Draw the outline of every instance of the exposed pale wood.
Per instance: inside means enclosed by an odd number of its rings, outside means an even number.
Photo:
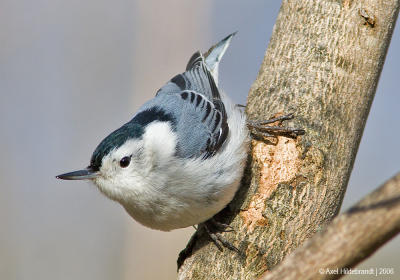
[[[331,1],[323,0],[301,1],[283,1],[260,72],[249,93],[247,112],[250,119],[267,119],[275,113],[295,113],[297,118],[289,124],[306,129],[306,135],[295,140],[282,137],[270,142],[253,141],[243,185],[229,209],[220,215],[222,221],[229,222],[236,229],[236,233],[224,233],[225,237],[238,247],[245,254],[241,256],[227,250],[221,252],[203,235],[196,240],[193,253],[180,268],[178,278],[183,279],[253,279],[277,265],[283,258],[333,219],[338,213],[382,68],[399,8],[399,0],[383,1]]]
[[[286,279],[324,279],[328,277],[331,279],[336,279],[344,276],[343,268],[350,268],[369,256],[383,244],[392,237],[400,232],[400,173],[374,192],[370,194],[353,207],[346,212],[335,218],[329,226],[309,240],[300,248],[291,254],[286,258],[274,269],[266,274],[261,280]],[[375,277],[375,273],[379,273],[379,268],[378,271],[371,271]],[[382,277],[383,275],[377,274]]]

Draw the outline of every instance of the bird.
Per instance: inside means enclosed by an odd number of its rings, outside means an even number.
[[[229,35],[213,46],[204,54],[198,51],[191,56],[184,72],[175,76],[156,92],[155,97],[142,105],[132,119],[108,135],[94,150],[87,168],[59,175],[55,178],[66,180],[91,180],[103,194],[112,200],[118,202],[134,220],[151,229],[166,231],[197,225],[201,225],[217,247],[221,250],[223,246],[236,252],[240,251],[216,231],[232,231],[231,226],[216,221],[213,217],[229,204],[238,190],[243,173],[249,148],[250,135],[262,138],[282,134],[292,137],[303,134],[305,130],[267,125],[293,118],[293,114],[283,115],[264,121],[247,120],[246,116],[239,106],[233,103],[230,99],[218,86],[218,70],[220,62],[236,32]]]
[[[84,169],[55,176],[59,179],[70,180],[91,180],[105,196],[121,204],[132,218],[144,226],[157,230],[166,231],[197,225],[209,220],[230,202],[238,189],[243,172],[247,155],[249,142],[249,131],[247,127],[245,115],[218,86],[218,66],[236,31],[214,45],[204,54],[199,51],[194,53],[187,64],[185,72],[175,76],[156,92],[155,97],[142,105],[132,119],[108,135],[97,147],[92,154],[89,166]]]

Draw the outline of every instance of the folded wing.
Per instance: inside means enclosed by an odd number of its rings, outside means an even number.
[[[177,156],[188,158],[199,157],[208,158],[214,155],[221,147],[228,136],[229,128],[227,122],[227,114],[218,89],[212,75],[208,69],[200,52],[196,52],[191,58],[187,66],[186,72],[177,75],[158,91],[155,99],[147,107],[155,106],[161,107],[156,104],[162,104],[161,110],[163,110],[174,117],[173,125],[178,137],[177,152]]]

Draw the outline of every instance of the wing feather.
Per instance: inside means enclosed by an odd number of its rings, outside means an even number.
[[[180,115],[181,122],[187,125],[192,125],[198,129],[199,125],[205,130],[206,134],[198,133],[193,133],[193,135],[198,135],[205,139],[196,139],[196,141],[192,141],[196,147],[191,147],[185,150],[189,150],[192,152],[178,153],[178,156],[189,157],[201,157],[205,159],[214,155],[221,148],[227,137],[229,130],[226,111],[217,86],[211,73],[205,64],[203,55],[199,52],[195,52],[189,61],[185,72],[174,77],[162,88],[157,92],[157,96],[166,95],[179,95],[181,100],[186,104],[181,109],[182,111]],[[182,126],[177,125],[178,145],[183,145],[183,143],[179,143],[179,136],[182,135],[181,139],[187,143],[188,131],[191,131],[192,127]]]

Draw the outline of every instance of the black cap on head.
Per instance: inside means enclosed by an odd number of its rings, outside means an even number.
[[[171,123],[174,128],[175,126],[175,120],[172,115],[167,113],[162,109],[156,106],[154,106],[139,113],[129,122],[113,132],[104,139],[97,147],[92,155],[90,163],[90,167],[95,170],[99,170],[103,157],[107,155],[111,150],[116,149],[123,145],[127,140],[132,139],[139,138],[143,135],[145,126],[150,123],[154,121],[167,121]]]
[[[99,170],[103,157],[107,155],[111,150],[116,149],[123,145],[128,139],[136,138],[140,138],[144,131],[143,126],[135,122],[132,121],[127,123],[107,136],[97,147],[93,153],[90,162],[90,167],[95,170]]]

